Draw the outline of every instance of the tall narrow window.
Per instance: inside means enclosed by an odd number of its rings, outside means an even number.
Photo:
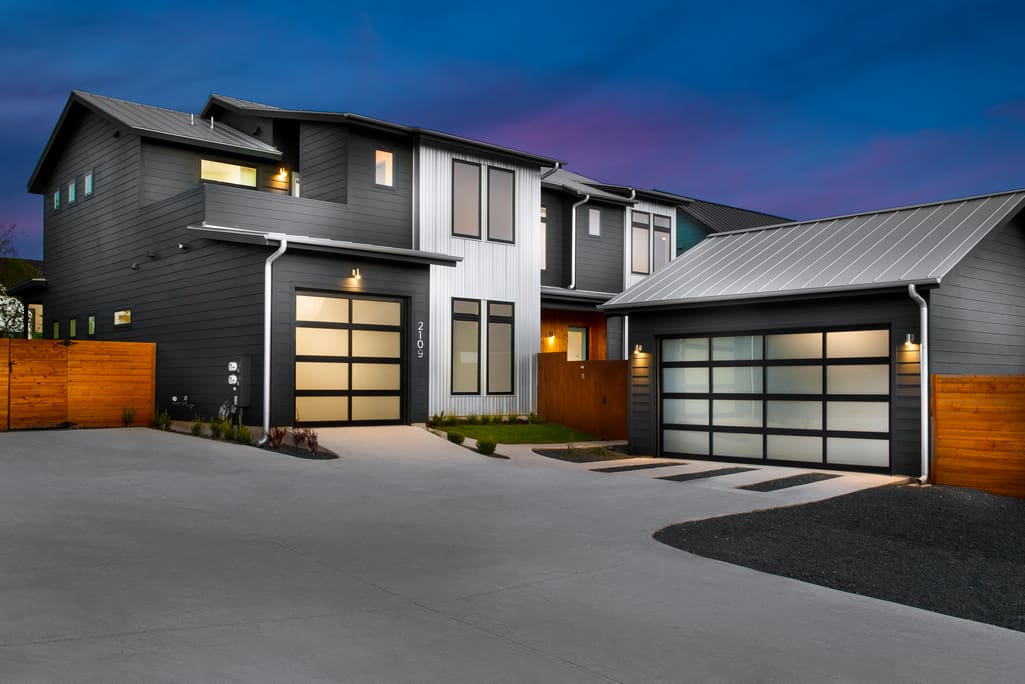
[[[87,319],[87,334],[90,336],[94,336],[96,331],[96,315],[89,315]]]
[[[59,189],[54,192],[53,199],[53,207],[55,210],[60,208],[60,195],[61,191]]]
[[[514,370],[513,354],[514,308],[513,303],[495,302],[488,302],[488,394],[513,394]]]
[[[59,321],[54,321],[52,324],[52,339],[60,339],[60,325]]]
[[[480,302],[476,300],[452,299],[452,394],[479,394],[480,390],[479,372],[480,330]]]
[[[293,197],[301,197],[301,174],[298,172],[293,172],[291,176],[291,188],[290,192]]]
[[[589,208],[588,215],[588,234],[591,236],[600,236],[601,232],[601,211],[597,208]]]
[[[481,219],[481,208],[480,165],[453,159],[453,199],[452,203],[453,221],[452,231],[453,235],[477,238],[481,237],[480,223]]]
[[[69,337],[73,338],[77,336],[77,319],[73,318],[69,320]]]
[[[67,188],[68,204],[73,204],[77,199],[77,189],[76,180],[72,179],[68,184]]]
[[[672,257],[672,250],[671,229],[672,225],[671,218],[667,216],[655,215],[653,218],[653,269],[656,270],[668,263]]]
[[[633,273],[646,274],[650,273],[649,238],[649,216],[648,212],[632,211],[632,252],[631,269]]]
[[[503,169],[488,167],[488,239],[503,242],[514,242],[515,238],[514,225],[514,172]]]
[[[211,181],[251,187],[256,187],[256,168],[234,164],[225,163],[203,159],[201,163],[200,175],[201,179]]]
[[[379,149],[375,151],[375,184],[381,186],[390,187],[394,187],[394,156],[393,152]]]
[[[541,210],[540,224],[541,222],[541,270],[546,270],[547,262],[547,207],[542,205]]]
[[[84,179],[84,196],[88,197],[93,194],[94,186],[94,172],[91,170],[85,174]]]

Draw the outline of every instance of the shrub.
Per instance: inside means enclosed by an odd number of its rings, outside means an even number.
[[[136,413],[138,408],[125,406],[123,409],[123,423],[125,427],[131,427]]]
[[[461,434],[450,430],[447,434],[447,440],[455,444],[461,445],[465,441],[465,437]]]
[[[279,427],[272,427],[268,434],[268,441],[272,448],[277,449],[281,446],[288,432],[287,428]]]
[[[160,429],[165,431],[169,430],[170,425],[172,421],[168,411],[164,410],[157,415],[154,420],[155,425]]]
[[[305,444],[307,439],[307,435],[311,431],[307,428],[293,428],[293,440],[297,448],[302,448]]]
[[[319,453],[319,441],[317,432],[308,429],[306,439],[307,446],[311,454],[315,456]]]
[[[223,424],[220,419],[211,419],[208,426],[212,439],[220,439],[223,429]]]
[[[528,415],[528,422],[532,424],[539,424],[544,422],[542,417],[538,414],[534,412],[530,412]]]
[[[506,418],[506,423],[511,424],[517,424],[519,420],[519,416],[514,413],[510,413]]]
[[[444,416],[443,414],[441,425],[444,426],[450,426],[457,425],[458,421],[457,417],[453,416]]]
[[[481,424],[481,417],[476,414],[470,414],[467,418],[466,422],[471,425],[477,425]]]
[[[486,439],[477,440],[477,449],[479,453],[486,455],[490,455],[494,453],[497,446],[497,444],[494,440]]]
[[[191,434],[195,436],[200,436],[202,429],[202,425],[203,423],[200,417],[196,416],[194,419],[191,426]]]
[[[244,425],[240,421],[237,427],[235,436],[237,441],[242,444],[248,444],[251,440],[251,431],[248,426]]]
[[[429,418],[428,423],[429,426],[436,427],[443,425],[446,419],[445,412],[444,411],[433,415]]]
[[[232,423],[229,417],[225,416],[221,421],[221,433],[222,439],[227,441],[235,438],[235,427]]]

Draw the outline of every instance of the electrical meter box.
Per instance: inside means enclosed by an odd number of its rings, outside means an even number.
[[[249,356],[239,356],[228,360],[226,364],[225,380],[234,402],[237,407],[245,408],[250,406],[251,365]]]

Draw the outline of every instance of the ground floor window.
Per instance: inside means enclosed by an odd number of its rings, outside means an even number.
[[[700,456],[787,461],[881,468],[890,466],[890,334],[888,329],[870,329],[665,338],[660,343],[660,376],[662,452]]]
[[[452,312],[451,381],[453,394],[480,394],[480,301],[467,299],[453,298],[452,303]]]
[[[488,356],[488,394],[513,394],[514,372],[514,316],[514,307],[512,303],[490,301],[488,305],[488,336],[487,340]]]

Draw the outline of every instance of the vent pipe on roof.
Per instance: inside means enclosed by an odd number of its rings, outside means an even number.
[[[926,483],[930,476],[930,393],[928,359],[928,306],[926,300],[919,295],[914,284],[908,284],[908,291],[911,298],[919,305],[920,313],[920,429],[921,455],[921,473],[920,480],[922,484]]]
[[[192,113],[190,113],[190,125],[195,125],[195,115]]]
[[[271,403],[271,338],[272,318],[271,314],[272,294],[272,263],[284,254],[288,247],[288,242],[286,236],[282,234],[269,234],[266,238],[279,240],[279,248],[266,259],[265,264],[264,318],[263,383],[263,435],[258,442],[258,446],[263,446],[269,440]]]
[[[213,130],[214,128],[214,118],[215,117],[211,116],[210,123],[210,129]]]
[[[589,201],[591,195],[587,194],[582,200],[572,205],[571,212],[571,277],[569,289],[575,289],[576,285],[576,256],[577,232],[576,228],[577,220],[577,208],[583,205]]]

